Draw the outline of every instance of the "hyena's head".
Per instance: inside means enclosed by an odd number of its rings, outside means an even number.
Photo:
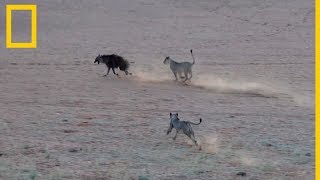
[[[165,64],[169,64],[171,59],[168,55],[163,62]]]
[[[99,64],[101,60],[101,55],[99,54],[95,59],[94,63],[98,63]]]

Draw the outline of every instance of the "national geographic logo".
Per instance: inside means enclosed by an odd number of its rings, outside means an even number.
[[[11,5],[6,5],[6,48],[37,48],[37,5],[31,4],[21,4],[17,5],[9,4]],[[31,41],[29,42],[12,42],[12,12],[14,11],[31,11]]]

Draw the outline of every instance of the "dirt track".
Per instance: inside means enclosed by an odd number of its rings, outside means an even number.
[[[65,0],[55,1],[43,0],[38,3],[38,46],[37,50],[5,49],[5,34],[0,33],[0,41],[3,45],[0,49],[0,179],[86,179],[187,179],[313,179],[314,173],[314,50],[313,41],[314,1],[271,0],[261,1],[244,0],[240,1],[180,0],[123,0],[113,1]],[[202,151],[197,150],[184,135],[179,134],[176,141],[171,140],[175,133],[165,136],[169,121],[169,112],[178,112],[182,119],[196,122],[202,116],[203,124],[194,127],[195,134],[202,147]],[[132,76],[126,76],[121,72],[120,78],[114,76],[102,77],[105,66],[92,64],[98,53],[117,53],[134,62],[131,66]],[[178,61],[192,61],[189,51],[191,47],[194,51],[196,61],[192,82],[188,87],[174,82],[169,68],[162,63],[166,55]],[[28,16],[16,20],[16,38],[25,38],[21,29],[26,29]],[[4,29],[4,12],[0,19],[0,28]],[[237,176],[237,172],[247,172],[246,178]],[[6,3],[14,3],[18,1],[0,2],[2,9]]]

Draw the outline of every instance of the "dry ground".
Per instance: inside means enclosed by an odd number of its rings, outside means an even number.
[[[67,0],[42,0],[38,3],[38,49],[5,49],[5,34],[0,32],[0,115],[0,179],[183,179],[299,179],[313,179],[314,173],[314,45],[314,2],[310,0],[238,0],[234,1],[218,0],[117,0],[110,1]],[[123,72],[119,78],[114,76],[102,77],[105,66],[92,64],[98,53],[117,53],[134,62],[130,68],[134,75],[125,77]],[[180,134],[176,141],[171,140],[174,134],[165,135],[169,121],[169,112],[179,112],[180,118],[196,122],[202,116],[203,124],[194,127],[195,134],[202,147],[200,152],[185,136]],[[173,82],[173,76],[168,67],[163,64],[164,57],[169,55],[178,61],[192,61],[189,51],[193,47],[195,56],[194,77],[189,87]],[[29,15],[21,13],[14,16],[14,34],[16,39],[26,39]],[[4,31],[4,4],[22,1],[0,1],[0,28]],[[245,172],[247,176],[237,176],[237,172]]]

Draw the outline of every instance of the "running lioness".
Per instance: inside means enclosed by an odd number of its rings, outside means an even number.
[[[183,130],[183,133],[189,137],[195,144],[196,145],[198,145],[196,139],[195,141],[194,131],[192,129],[191,124],[194,125],[199,125],[202,121],[201,117],[200,120],[200,122],[198,124],[190,122],[191,121],[180,121],[178,117],[178,113],[174,114],[170,113],[170,122],[169,129],[167,131],[167,135],[171,132],[173,128],[176,129],[176,134],[173,138],[173,140],[175,140],[180,130]]]

